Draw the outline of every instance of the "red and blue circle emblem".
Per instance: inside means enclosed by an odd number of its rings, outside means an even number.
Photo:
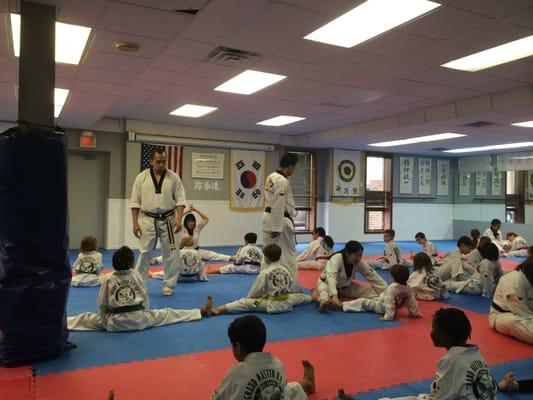
[[[243,171],[240,176],[240,180],[242,187],[246,189],[250,189],[256,186],[257,181],[257,177],[253,171],[247,170],[248,171]]]

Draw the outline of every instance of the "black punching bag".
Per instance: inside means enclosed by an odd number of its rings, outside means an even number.
[[[68,230],[66,155],[64,132],[49,132],[34,127],[23,135],[17,127],[0,134],[0,363],[9,366],[24,364],[61,355],[67,347],[68,331],[66,325],[66,306],[71,274],[68,258]]]

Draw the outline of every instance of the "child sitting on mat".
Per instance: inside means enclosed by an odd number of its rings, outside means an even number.
[[[97,251],[98,247],[96,236],[87,236],[82,239],[80,247],[80,252],[74,263],[72,268],[74,272],[71,284],[74,287],[90,287],[101,285],[103,264],[102,259],[102,254]]]
[[[312,252],[307,255],[308,259],[297,261],[298,268],[306,269],[310,269],[323,270],[333,252],[334,242],[331,236],[325,235],[320,241],[318,246],[315,246]]]
[[[150,310],[148,292],[143,279],[139,273],[134,267],[134,255],[129,247],[124,246],[113,254],[113,272],[104,276],[97,301],[99,314],[88,312],[75,316],[67,318],[68,329],[84,331],[93,330],[121,331],[142,330],[147,328],[183,322],[198,320],[211,314],[212,300],[209,296],[207,302],[201,309],[183,310],[168,308]]]
[[[367,262],[369,266],[375,269],[390,269],[392,265],[399,264],[406,265],[410,264],[402,257],[401,251],[399,247],[394,240],[395,236],[395,231],[392,229],[388,229],[384,231],[383,238],[385,245],[384,251],[384,255],[376,260],[368,260]]]
[[[416,299],[420,300],[431,301],[439,299],[447,299],[449,296],[447,289],[445,285],[438,274],[436,274],[431,257],[426,252],[418,252],[413,259],[413,264],[414,272],[409,277],[407,283],[411,288],[414,291]]]
[[[249,232],[244,237],[244,246],[239,249],[235,257],[236,261],[232,264],[226,265],[219,269],[218,273],[224,274],[237,273],[254,274],[258,274],[261,268],[262,251],[256,244],[257,240],[257,233]]]
[[[378,298],[361,298],[349,301],[342,302],[340,308],[345,312],[373,312],[379,314],[383,314],[382,320],[389,321],[395,319],[397,310],[404,306],[408,308],[410,317],[423,317],[419,311],[419,307],[413,292],[409,286],[407,286],[407,281],[409,277],[409,270],[407,266],[397,264],[392,266],[390,270],[392,283],[387,288]]]
[[[447,353],[438,363],[434,380],[430,388],[432,393],[415,396],[398,397],[393,399],[400,400],[474,399],[496,400],[497,384],[491,374],[488,366],[477,346],[466,343],[471,336],[472,328],[470,322],[463,311],[455,308],[438,309],[433,318],[432,325],[431,338],[435,347],[447,348]],[[341,388],[339,395],[341,400],[352,399],[345,395]],[[383,398],[380,400],[390,400],[390,398]]]
[[[228,313],[257,312],[276,313],[280,313],[292,311],[293,307],[310,303],[312,301],[311,296],[301,292],[301,290],[293,279],[291,274],[287,268],[279,263],[281,256],[281,248],[275,244],[271,244],[264,247],[263,252],[266,264],[257,277],[247,296],[238,300],[216,308],[212,309],[211,315],[216,315]]]
[[[197,281],[208,281],[207,273],[206,273],[204,261],[201,259],[199,251],[193,247],[193,238],[189,236],[184,236],[180,242],[180,251],[179,255],[180,259],[180,264],[178,277],[178,281],[182,282]],[[164,280],[164,271],[160,271],[149,274],[150,278]]]
[[[282,363],[269,352],[263,352],[266,341],[266,327],[260,319],[252,315],[236,318],[228,327],[228,336],[230,340],[234,357],[239,363],[231,367],[212,395],[211,400],[271,399],[300,400],[308,399],[307,394],[315,393],[315,384],[314,369],[310,362],[303,359],[302,364],[304,369],[303,378],[300,383],[294,382],[287,383],[286,374]]]

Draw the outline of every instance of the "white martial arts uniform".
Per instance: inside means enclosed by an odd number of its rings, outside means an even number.
[[[422,245],[422,251],[428,255],[433,260],[435,260],[437,258],[438,254],[437,248],[435,244],[428,240],[426,240],[426,243]]]
[[[491,374],[487,364],[480,352],[478,347],[473,345],[467,345],[465,346],[455,346],[450,348],[444,357],[439,360],[435,377],[430,389],[431,394],[423,394],[416,396],[409,396],[394,398],[395,400],[496,400],[497,388],[497,383]],[[390,398],[382,398],[379,400],[390,400]]]
[[[387,243],[385,243],[384,256],[379,258],[378,260],[371,260],[367,261],[369,266],[376,269],[390,269],[392,265],[399,264],[406,265],[410,265],[402,256],[401,251],[399,247],[393,239]]]
[[[474,271],[474,268],[466,261],[466,257],[458,249],[448,254],[442,261],[442,265],[438,267],[437,272],[443,281],[454,280],[467,280]]]
[[[258,275],[246,298],[242,298],[238,300],[225,305],[229,313],[258,312],[265,312],[270,314],[287,312],[292,311],[293,307],[310,303],[312,301],[311,296],[301,292],[288,269],[278,263],[273,263],[265,266]]]
[[[316,250],[317,249],[322,246],[323,242],[323,237],[318,237],[318,238],[310,242],[308,246],[298,255],[297,260],[298,262],[307,260],[308,259],[313,258],[313,255]]]
[[[276,244],[281,247],[282,252],[280,261],[291,273],[296,283],[298,280],[298,269],[296,259],[296,249],[295,228],[292,218],[296,217],[296,210],[291,188],[288,179],[280,172],[274,172],[269,175],[266,181],[265,192],[266,207],[262,219],[263,241],[264,245],[272,244]],[[275,238],[271,237],[273,233],[279,233]]]
[[[221,382],[212,395],[211,400],[239,400],[248,399],[253,400],[257,399],[288,400],[304,400],[308,398],[300,384],[295,382],[287,383],[285,371],[281,362],[270,353],[266,352],[257,352],[248,354],[243,362],[238,363],[230,368]]]
[[[323,270],[333,252],[333,250],[327,246],[321,238],[316,240],[319,241],[317,245],[311,246],[311,245],[307,248],[312,250],[306,253],[306,257],[301,260],[298,260],[298,268],[306,269],[310,269]],[[305,254],[303,252],[301,256]]]
[[[507,241],[503,239],[503,237],[500,230],[499,229],[496,235],[495,235],[493,231],[489,228],[487,228],[484,232],[482,236],[485,236],[491,239],[492,243],[493,243],[497,246],[501,253],[502,251],[503,253],[503,249]]]
[[[178,238],[179,242],[186,237],[192,237],[193,241],[193,245],[192,247],[199,251],[202,260],[207,261],[230,261],[231,256],[200,248],[199,244],[200,234],[201,232],[207,224],[204,220],[197,223],[191,234],[187,228],[183,227],[181,231],[178,234]]]
[[[176,207],[186,205],[185,192],[181,180],[174,172],[167,169],[164,175],[160,178],[160,182],[156,186],[155,177],[150,168],[143,171],[136,177],[132,192],[131,203],[131,208],[139,208],[139,224],[141,228],[141,236],[139,240],[140,255],[136,266],[142,277],[146,280],[151,254],[157,244],[158,237],[162,248],[164,267],[164,274],[165,278],[163,282],[164,287],[173,289],[176,285],[179,267],[179,245],[176,245],[176,236],[173,231],[172,222],[174,220]],[[146,213],[168,215],[159,219],[151,217]]]
[[[478,295],[480,294],[485,297],[492,297],[494,293],[497,284],[500,278],[503,274],[503,270],[499,261],[492,261],[487,259],[483,259],[469,278],[463,281],[456,281],[450,280],[446,282],[446,286],[457,293],[461,293],[461,292]]]
[[[526,343],[533,344],[533,287],[526,277],[524,273],[520,271],[512,271],[501,277],[493,297],[493,303],[489,315],[489,322],[491,327],[495,330],[505,335],[514,337]],[[507,296],[517,295],[518,300],[513,300]]]
[[[203,260],[201,259],[199,251],[190,247],[181,248],[180,255],[180,264],[178,277],[178,281],[182,282],[187,281],[208,281],[208,279]],[[153,279],[164,279],[164,273],[162,271],[151,274]]]
[[[383,315],[383,320],[394,320],[396,315],[397,310],[404,306],[408,307],[409,316],[416,317],[420,316],[419,307],[413,292],[409,286],[393,282],[387,288],[378,298],[361,298],[349,301],[343,302],[343,312],[372,312]]]
[[[80,253],[74,263],[72,268],[74,272],[72,279],[71,285],[75,287],[87,286],[88,287],[97,286],[101,285],[103,264],[102,259],[102,254],[96,251],[93,251],[85,253]]]
[[[502,256],[517,257],[527,257],[528,255],[528,251],[529,245],[526,239],[520,236],[518,236],[510,243],[511,247],[509,251],[503,253]]]
[[[239,249],[236,256],[237,261],[233,264],[230,264],[220,268],[219,272],[222,274],[236,273],[255,274],[259,273],[261,268],[262,254],[261,249],[254,244],[247,244]]]
[[[476,269],[483,259],[483,258],[478,248],[476,248],[466,255],[466,263],[470,265],[473,269]]]
[[[317,283],[318,296],[320,301],[325,301],[329,300],[331,296],[335,295],[352,298],[372,298],[377,297],[386,290],[386,283],[366,262],[362,260],[356,265],[346,265],[344,260],[343,253],[339,252],[331,256],[327,263],[325,268],[321,273]],[[357,272],[359,273],[370,283],[369,287],[361,285],[353,280]]]
[[[440,277],[435,271],[428,274],[424,269],[419,271],[414,271],[410,276],[407,283],[412,289],[417,299],[421,300],[430,301],[449,298],[448,290]]]
[[[67,318],[68,329],[81,331],[92,330],[123,331],[140,330],[152,327],[197,320],[201,319],[201,309],[181,310],[168,308],[149,310],[149,297],[145,283],[138,271],[133,269],[123,271],[114,271],[103,278],[97,302],[99,310],[98,314],[88,312],[75,316]]]

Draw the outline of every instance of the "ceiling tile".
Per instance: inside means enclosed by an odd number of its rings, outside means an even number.
[[[142,72],[152,61],[148,58],[136,57],[110,53],[98,52],[90,51],[84,63],[84,65],[92,67],[106,68],[130,72]]]

